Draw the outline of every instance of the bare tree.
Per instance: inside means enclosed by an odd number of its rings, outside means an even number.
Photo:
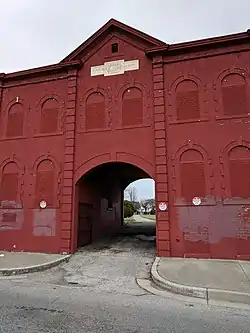
[[[132,204],[134,208],[135,213],[139,213],[141,206],[140,207],[140,202],[138,201],[137,192],[137,188],[131,185],[125,189],[125,195],[129,200]]]
[[[128,186],[125,191],[125,192],[127,195],[129,199],[132,203],[137,202],[137,191],[135,187],[133,186]]]

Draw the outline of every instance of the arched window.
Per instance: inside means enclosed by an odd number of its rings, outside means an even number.
[[[199,93],[197,84],[194,81],[190,80],[185,80],[181,82],[180,82],[176,88],[176,102],[177,116],[177,120],[189,120],[201,118],[200,117]]]
[[[18,193],[19,173],[17,165],[13,162],[10,162],[4,166],[2,173],[1,186],[1,201],[10,202],[16,202],[18,198]]]
[[[180,158],[180,171],[181,193],[181,197],[187,201],[187,202],[191,202],[194,197],[199,197],[204,198],[206,195],[205,172],[204,169],[204,162],[202,154],[199,151],[192,149],[184,151]]]
[[[232,149],[229,153],[229,170],[230,180],[231,196],[235,198],[241,198],[243,199],[250,198],[250,149],[247,147],[239,146]]]
[[[59,109],[59,105],[56,99],[52,98],[51,98],[47,100],[42,104],[41,112],[40,129],[41,134],[42,133],[53,133],[57,132],[58,128]]]
[[[22,136],[23,134],[24,116],[24,112],[23,105],[19,103],[14,103],[16,104],[12,105],[8,112],[7,127],[6,137],[13,137]]]
[[[238,74],[230,74],[223,78],[222,83],[222,100],[223,104],[224,114],[229,116],[233,115],[244,114],[248,112],[247,109],[247,89],[245,79],[244,77]]]
[[[139,125],[143,123],[143,96],[142,92],[139,88],[133,87],[128,89],[123,93],[122,100],[122,125],[124,126],[128,126]]]
[[[54,205],[55,201],[55,170],[53,162],[50,160],[42,160],[44,161],[40,162],[37,168],[36,173],[36,177],[35,198],[35,203],[38,207],[41,201],[46,201],[47,205],[47,207],[50,207]]]
[[[104,129],[107,126],[106,121],[105,102],[105,98],[103,94],[99,92],[95,92],[88,96],[88,97],[86,101],[85,122],[85,129],[88,130]]]

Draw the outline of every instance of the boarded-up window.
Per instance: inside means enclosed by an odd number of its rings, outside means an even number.
[[[1,201],[10,202],[16,202],[17,200],[18,194],[18,190],[19,174],[17,165],[13,162],[9,162],[4,168],[2,173],[1,186]]]
[[[53,133],[57,132],[58,128],[59,107],[57,100],[53,98],[46,100],[43,104],[41,110],[40,130],[41,133]]]
[[[88,96],[87,100],[86,101],[85,122],[85,126],[86,130],[91,130],[102,129],[106,128],[106,121],[105,102],[105,98],[103,94],[99,92],[95,92]]]
[[[36,205],[39,205],[40,201],[44,200],[47,204],[47,206],[53,206],[54,204],[55,190],[54,192],[55,184],[55,174],[54,165],[52,161],[48,160],[44,160],[38,165],[36,173],[36,178],[35,197]]]
[[[128,89],[123,93],[122,100],[122,125],[124,126],[128,126],[139,125],[143,123],[143,98],[142,91],[137,88],[133,87]]]
[[[19,103],[16,103],[10,107],[8,114],[7,127],[7,134],[6,132],[7,137],[13,137],[22,136],[23,134],[24,114],[24,110],[23,105]]]
[[[229,170],[230,178],[231,192],[231,196],[235,198],[250,198],[250,149],[246,147],[240,146],[231,150],[229,154]]]
[[[181,192],[181,197],[187,201],[187,202],[191,202],[194,197],[200,197],[202,198],[206,196],[205,171],[204,173],[204,162],[203,157],[200,152],[195,150],[191,149],[186,151],[181,155],[180,162],[180,170]]]
[[[245,79],[244,77],[238,74],[230,74],[225,77],[222,81],[222,100],[223,104],[224,114],[229,116],[232,115],[246,114],[248,112],[247,109],[247,88],[246,84]]]
[[[181,82],[180,82],[176,88],[176,102],[177,116],[177,120],[190,120],[200,118],[199,92],[197,84],[193,81],[189,80],[185,80]]]

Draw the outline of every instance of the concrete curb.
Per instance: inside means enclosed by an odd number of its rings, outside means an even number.
[[[43,264],[36,265],[24,267],[12,268],[4,269],[0,269],[0,276],[9,276],[14,275],[23,274],[41,271],[54,267],[64,262],[68,262],[71,256],[72,255],[63,255],[62,258],[57,259]]]
[[[214,289],[205,287],[197,287],[180,284],[166,279],[159,275],[158,270],[159,263],[161,258],[157,256],[151,268],[151,277],[154,283],[161,288],[173,293],[180,294],[186,296],[204,299],[209,303],[209,301],[216,301],[240,303],[246,304],[250,305],[250,293],[239,292],[235,291],[227,290]]]
[[[156,257],[151,269],[151,276],[154,283],[160,287],[169,291],[187,296],[195,297],[205,299],[207,299],[207,292],[206,288],[191,287],[189,286],[183,285],[167,280],[159,275],[158,270],[158,266],[160,261],[160,257]]]

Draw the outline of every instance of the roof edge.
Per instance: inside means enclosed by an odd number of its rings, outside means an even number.
[[[204,47],[205,48],[210,48],[232,44],[232,45],[237,43],[250,41],[250,30],[249,28],[246,32],[242,32],[234,34],[208,38],[197,40],[173,44],[169,44],[164,46],[150,48],[146,50],[145,51],[147,55],[151,56],[168,52],[185,51],[189,51],[194,50],[198,48]]]
[[[137,37],[145,40],[155,45],[156,46],[162,46],[166,43],[162,41],[143,32],[139,30],[129,26],[123,23],[112,18],[111,19],[88,38],[74,50],[68,55],[63,59],[62,58],[61,63],[68,61],[70,61],[86,48],[91,45],[94,41],[109,29],[113,28],[117,28],[128,32],[128,33],[136,35]]]
[[[83,62],[76,60],[78,61],[75,61],[60,63],[44,66],[15,72],[7,73],[0,73],[0,80],[17,79],[31,76],[35,76],[39,75],[39,76],[59,71],[65,71],[72,68],[72,69],[81,67],[82,63]]]

